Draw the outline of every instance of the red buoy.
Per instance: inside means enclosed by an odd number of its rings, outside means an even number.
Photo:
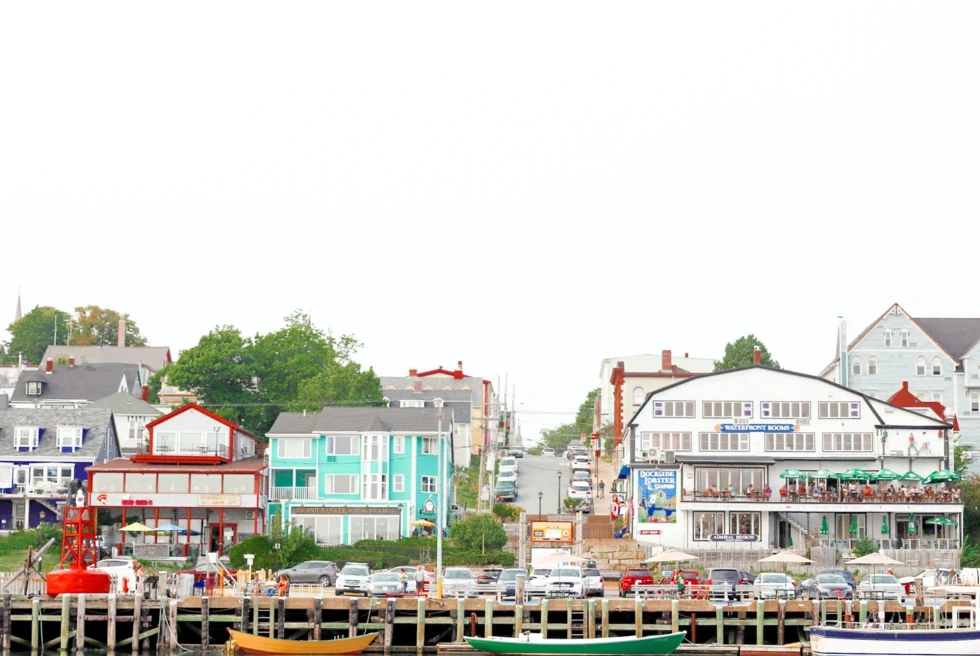
[[[97,531],[97,508],[84,506],[66,506],[64,510],[62,556],[60,568],[47,574],[47,594],[53,598],[61,594],[109,594],[111,585],[111,579],[108,573],[94,568],[98,560]]]

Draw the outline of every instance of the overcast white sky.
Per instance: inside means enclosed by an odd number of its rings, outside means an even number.
[[[785,367],[816,373],[831,357],[838,314],[859,330],[896,300],[915,316],[978,316],[976,278],[978,146],[978,2],[851,2],[587,3],[564,2],[6,3],[0,11],[0,324],[12,319],[18,284],[26,306],[99,304],[130,313],[153,343],[186,349],[215,324],[234,324],[248,333],[275,329],[292,309],[307,308],[318,324],[363,339],[362,361],[384,375],[464,361],[466,372],[516,382],[526,438],[575,409],[597,378],[601,358],[667,349],[720,358],[725,342],[754,331]]]

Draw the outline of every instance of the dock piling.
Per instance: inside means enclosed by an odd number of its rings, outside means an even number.
[[[35,597],[32,601],[31,610],[31,649],[32,653],[37,654],[41,648],[39,635],[40,627],[40,599]]]
[[[137,593],[134,597],[134,608],[132,622],[132,629],[131,652],[134,654],[138,654],[140,648],[139,641],[141,626],[142,604],[142,595]]]
[[[314,599],[313,618],[313,640],[317,641],[321,640],[322,630],[322,597],[318,597]]]
[[[350,600],[349,617],[349,637],[355,637],[358,633],[358,620],[359,616],[358,609],[358,599],[355,597]]]
[[[276,600],[278,607],[276,630],[276,636],[280,639],[285,639],[285,604],[286,600],[285,597],[278,597]]]
[[[391,598],[386,599],[384,621],[384,654],[387,656],[391,655],[393,640],[395,612],[395,599]]]
[[[493,635],[492,629],[494,606],[494,599],[492,597],[485,599],[484,635],[487,639]]]
[[[601,602],[601,638],[609,638],[609,600],[604,598]]]
[[[63,652],[67,652],[69,648],[70,622],[71,614],[71,594],[64,594],[61,599],[60,638],[59,651]]]
[[[724,614],[722,606],[717,606],[715,610],[716,638],[717,645],[725,645],[724,618]]]
[[[78,602],[76,614],[75,634],[76,642],[75,648],[77,652],[82,652],[85,647],[85,631],[86,595],[81,593],[78,597]]]
[[[416,641],[416,652],[417,656],[421,656],[422,654],[425,641],[425,629],[426,609],[427,603],[425,597],[418,597],[417,614]]]
[[[201,645],[204,650],[209,649],[210,612],[210,599],[207,595],[201,598]]]

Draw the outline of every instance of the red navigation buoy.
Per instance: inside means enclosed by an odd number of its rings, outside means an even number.
[[[66,506],[64,510],[62,556],[60,568],[47,574],[47,594],[53,598],[61,594],[106,594],[110,592],[111,579],[108,573],[94,568],[98,560],[97,531],[97,511],[95,507],[79,506]]]

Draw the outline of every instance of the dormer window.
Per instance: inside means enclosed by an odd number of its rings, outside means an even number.
[[[38,448],[39,436],[39,427],[31,427],[17,426],[15,429],[14,441],[15,439],[15,446],[18,451],[31,451]]]
[[[57,446],[60,452],[73,452],[81,448],[83,437],[83,429],[80,427],[58,427],[57,432]]]
[[[400,407],[405,408],[424,408],[424,400],[418,400],[412,399],[410,400],[400,400]]]
[[[42,391],[42,382],[38,381],[28,381],[26,384],[25,394],[28,396],[40,396]]]

